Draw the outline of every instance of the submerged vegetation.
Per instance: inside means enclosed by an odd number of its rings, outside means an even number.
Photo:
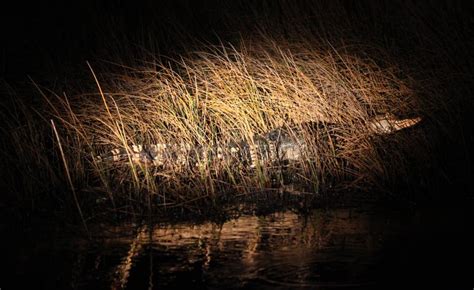
[[[278,194],[284,192],[318,196],[341,192],[358,193],[372,191],[392,194],[401,189],[425,190],[437,164],[440,139],[456,137],[458,133],[449,131],[458,124],[459,101],[455,95],[448,99],[444,90],[436,85],[437,75],[425,75],[421,78],[417,66],[397,59],[391,52],[376,45],[364,45],[349,38],[333,40],[341,36],[339,30],[332,37],[308,30],[300,23],[288,31],[269,32],[265,29],[252,36],[240,37],[238,41],[194,46],[174,57],[144,54],[130,65],[122,61],[87,64],[91,76],[66,92],[57,92],[33,83],[41,97],[31,101],[15,95],[15,89],[4,91],[11,96],[2,111],[3,132],[2,157],[6,169],[3,175],[4,186],[14,198],[33,208],[54,202],[63,211],[75,206],[82,215],[92,216],[96,208],[128,213],[169,208],[193,208],[195,203],[203,201],[211,203],[228,195],[236,196],[262,192]],[[121,148],[131,153],[133,145],[181,142],[202,148],[213,148],[241,140],[251,142],[254,135],[264,134],[276,127],[302,131],[310,149],[301,161],[275,166],[262,165],[252,169],[223,162],[203,161],[199,167],[186,167],[179,164],[163,169],[128,162],[120,166],[111,166],[97,163],[94,157],[115,148]],[[423,122],[419,126],[385,136],[370,134],[370,119],[386,113],[402,118],[423,117]],[[327,133],[323,139],[307,126],[308,122],[318,124],[320,130],[329,130],[328,123],[337,127],[337,135]]]

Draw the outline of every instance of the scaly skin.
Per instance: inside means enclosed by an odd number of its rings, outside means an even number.
[[[161,166],[165,167],[170,164],[186,166],[198,166],[204,163],[215,160],[230,161],[238,162],[249,165],[252,168],[256,167],[258,161],[263,161],[274,162],[278,160],[284,161],[297,160],[301,158],[301,152],[304,146],[304,141],[302,137],[282,129],[276,129],[262,136],[254,135],[252,142],[247,142],[243,141],[236,143],[231,143],[224,146],[204,147],[198,147],[185,143],[166,143],[139,145],[131,145],[131,152],[127,152],[124,148],[111,150],[110,153],[96,157],[96,162],[115,162],[124,163],[130,160],[134,163],[160,167]]]
[[[97,156],[95,160],[100,163],[105,162],[125,163],[131,160],[133,163],[161,167],[176,165],[187,166],[198,166],[207,162],[218,160],[245,164],[254,169],[260,163],[288,162],[301,160],[307,145],[301,133],[297,130],[288,130],[279,128],[262,135],[254,135],[252,142],[243,141],[231,144],[206,148],[184,143],[166,143],[139,145],[132,145],[130,152],[123,148],[111,150],[108,154]],[[369,124],[370,133],[383,135],[392,133],[415,125],[421,121],[420,117],[408,119],[398,119],[389,113],[375,118]],[[338,129],[332,124],[320,125],[316,124],[316,132],[325,132],[329,135]]]

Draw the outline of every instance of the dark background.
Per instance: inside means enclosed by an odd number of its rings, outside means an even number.
[[[459,208],[459,223],[447,223],[443,220],[425,227],[428,233],[417,241],[407,235],[404,244],[393,243],[392,257],[387,257],[383,279],[394,281],[396,285],[405,286],[409,278],[430,279],[436,284],[435,276],[446,283],[459,276],[458,269],[466,270],[463,275],[468,278],[468,270],[472,269],[471,250],[472,245],[466,237],[472,214],[472,186],[473,104],[473,91],[474,11],[470,1],[376,1],[218,1],[194,1],[190,0],[158,1],[136,1],[17,1],[1,7],[0,81],[17,92],[19,96],[39,97],[29,78],[54,91],[67,90],[67,85],[92,80],[86,62],[99,63],[104,60],[121,61],[132,64],[145,53],[173,56],[190,49],[198,49],[202,43],[215,44],[238,41],[240,37],[256,36],[259,31],[290,39],[300,32],[323,37],[338,43],[348,40],[381,47],[400,59],[401,64],[414,70],[416,78],[427,81],[424,85],[444,94],[457,119],[441,130],[436,163],[438,167],[431,179],[433,186],[414,200],[434,201],[441,211],[446,204],[455,211]],[[421,268],[428,269],[432,274],[419,274]],[[465,268],[459,266],[460,260],[469,261]],[[415,263],[406,262],[414,258]]]
[[[195,46],[197,40],[212,44],[230,41],[263,31],[270,35],[283,35],[289,39],[299,32],[321,35],[332,41],[347,40],[356,40],[369,45],[373,43],[399,54],[400,57],[419,56],[422,49],[425,58],[434,58],[447,53],[465,67],[472,68],[472,59],[465,58],[472,46],[472,16],[474,11],[468,1],[428,1],[420,4],[415,1],[248,1],[193,1],[189,0],[161,1],[15,1],[1,8],[1,76],[8,79],[21,79],[28,74],[35,76],[48,75],[60,75],[66,71],[71,71],[70,66],[84,66],[84,61],[96,58],[130,57],[131,52],[145,49],[154,53],[167,54]],[[457,60],[457,54],[465,59]]]
[[[417,1],[271,1],[267,0],[253,1],[199,1],[185,0],[163,1],[16,1],[1,8],[0,80],[19,95],[29,99],[40,97],[31,80],[55,92],[71,91],[71,87],[86,87],[93,84],[86,60],[96,68],[108,61],[117,62],[132,66],[147,56],[178,56],[183,52],[198,49],[204,44],[237,43],[239,39],[258,38],[261,32],[268,36],[288,40],[301,38],[314,39],[325,39],[332,44],[359,43],[363,46],[378,46],[400,61],[400,66],[410,72],[427,92],[434,91],[444,96],[455,120],[442,129],[447,137],[440,136],[439,163],[443,170],[440,176],[433,176],[433,181],[442,179],[442,187],[436,186],[437,196],[444,201],[445,190],[454,191],[470,197],[473,190],[472,181],[471,148],[474,141],[472,135],[473,84],[472,80],[474,43],[473,22],[474,8],[468,1],[429,1],[421,3]]]

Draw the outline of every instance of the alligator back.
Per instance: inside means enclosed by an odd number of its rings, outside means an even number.
[[[130,163],[163,168],[176,168],[176,166],[189,167],[196,167],[214,162],[224,162],[228,164],[239,163],[254,168],[261,164],[301,161],[307,152],[309,144],[306,138],[308,131],[318,140],[315,144],[330,144],[336,149],[335,143],[339,142],[337,125],[309,122],[299,128],[277,128],[263,135],[255,135],[250,141],[243,140],[226,144],[210,146],[201,146],[183,142],[148,144],[136,144],[126,148],[116,148],[107,153],[95,157],[95,161],[99,163],[110,162],[126,164]],[[389,113],[375,118],[369,124],[369,130],[374,134],[389,134],[415,125],[420,122],[421,118],[399,119]],[[305,133],[300,128],[306,128]]]

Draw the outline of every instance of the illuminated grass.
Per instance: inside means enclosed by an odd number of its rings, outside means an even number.
[[[409,176],[410,159],[416,154],[419,161],[428,158],[421,149],[428,146],[422,131],[416,130],[382,138],[371,135],[368,121],[375,116],[388,112],[404,117],[429,115],[427,103],[420,102],[409,76],[404,76],[398,66],[387,57],[382,63],[368,57],[360,58],[356,49],[340,48],[324,45],[278,41],[265,39],[259,42],[242,42],[238,48],[229,46],[209,47],[165,63],[153,60],[140,67],[129,68],[118,65],[116,74],[101,73],[90,67],[99,92],[69,96],[43,92],[45,102],[36,114],[17,102],[21,116],[13,116],[11,126],[16,127],[15,120],[24,120],[25,125],[12,132],[12,144],[21,160],[15,164],[22,170],[26,169],[32,177],[26,184],[32,192],[38,188],[38,183],[47,190],[51,188],[64,188],[69,177],[84,200],[109,200],[112,208],[126,204],[170,207],[224,194],[246,194],[261,190],[279,191],[278,184],[295,183],[298,192],[323,193],[329,190],[365,190],[384,187],[387,180]],[[301,162],[288,165],[282,172],[262,165],[253,170],[233,164],[203,160],[199,166],[189,168],[178,164],[162,170],[153,167],[137,166],[130,160],[121,166],[109,166],[97,163],[92,157],[115,148],[123,148],[130,152],[132,144],[146,144],[182,142],[198,147],[209,148],[241,140],[251,141],[254,134],[263,134],[278,127],[295,128],[306,132],[305,138],[310,146],[306,157]],[[309,122],[338,125],[338,137],[315,138],[316,134],[305,126]],[[44,120],[55,119],[58,143],[50,138],[51,128]],[[440,107],[440,100],[432,98],[428,103],[432,107]],[[68,166],[68,177],[64,177],[60,168],[63,164]],[[58,149],[65,152],[59,159]]]

